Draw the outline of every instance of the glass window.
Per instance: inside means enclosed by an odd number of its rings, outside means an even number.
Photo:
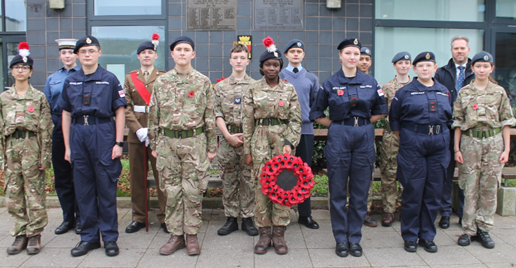
[[[19,43],[17,42],[7,42],[9,43],[4,43],[4,45],[7,45],[7,63],[6,65],[8,69],[10,63],[17,54],[18,56],[18,47]],[[5,86],[10,87],[15,83],[14,79],[11,74],[11,70],[9,68],[8,70],[7,85]]]
[[[26,0],[5,0],[5,21],[6,31],[26,31]]]
[[[516,19],[516,1],[512,0],[497,0],[496,3],[496,17],[503,17]]]
[[[506,91],[513,104],[516,104],[516,61],[514,60],[516,57],[516,33],[511,33],[497,32],[496,35],[496,45],[495,66],[496,64],[495,73],[495,78],[498,82]]]
[[[139,0],[94,0],[94,15],[106,16],[107,15],[162,15],[162,0],[147,0],[143,1]]]
[[[484,13],[485,7],[484,0],[470,0],[466,1],[462,0],[441,0],[425,1],[403,0],[376,0],[375,5],[375,9],[376,19],[414,20],[450,21],[469,21],[480,22],[484,21]],[[508,2],[513,0],[504,0]]]
[[[140,68],[140,64],[136,52],[139,45],[143,42],[150,41],[153,33],[158,33],[160,37],[158,48],[158,58],[155,62],[154,66],[159,69],[165,70],[165,61],[167,57],[167,45],[165,41],[165,26],[94,26],[91,31],[91,35],[95,36],[99,40],[102,50],[102,56],[98,59],[102,67],[114,73],[122,84],[124,81],[125,74],[133,70]]]
[[[418,54],[424,51],[430,51],[435,54],[438,66],[446,65],[451,57],[451,40],[454,35],[463,35],[469,37],[469,45],[471,49],[470,58],[476,53],[483,50],[484,31],[475,29],[454,29],[432,28],[379,27],[375,28],[375,51],[373,61],[375,67],[374,75],[378,82],[384,84],[393,79],[396,73],[391,62],[394,55],[399,52],[403,51],[407,51],[412,55],[412,59]],[[411,69],[410,76],[416,76]]]

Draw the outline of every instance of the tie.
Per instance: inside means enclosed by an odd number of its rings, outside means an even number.
[[[463,66],[459,66],[457,67],[459,70],[459,74],[456,81],[456,88],[457,94],[462,87],[463,87],[463,83],[465,79],[465,67]]]
[[[296,66],[293,70],[294,73],[298,73],[299,71],[297,67]]]
[[[146,82],[147,82],[149,78],[149,74],[146,70],[144,73],[144,78]]]

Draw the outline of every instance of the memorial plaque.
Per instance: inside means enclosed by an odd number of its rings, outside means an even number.
[[[237,0],[187,0],[187,30],[236,30]]]
[[[303,29],[304,19],[303,14],[303,8],[304,0],[254,0],[254,30],[264,29],[279,30],[287,29],[291,30],[298,29]]]

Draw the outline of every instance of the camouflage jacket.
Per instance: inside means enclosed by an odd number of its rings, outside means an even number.
[[[386,83],[382,88],[382,89],[387,106],[387,107],[390,112],[390,107],[393,99],[397,90],[398,90],[412,81],[412,78],[409,77],[409,81],[405,83],[399,83],[396,78],[396,76],[395,75],[394,79]],[[387,120],[388,122],[388,118],[387,116]]]
[[[140,69],[134,70],[125,75],[124,89],[126,93],[125,96],[128,105],[125,110],[125,121],[130,130],[128,134],[128,142],[133,143],[139,143],[140,141],[136,135],[136,131],[143,127],[147,127],[148,115],[147,113],[134,112],[134,105],[143,106],[147,106],[147,104],[136,89],[135,85],[130,74],[134,72],[138,74],[137,78],[143,83],[148,91],[152,93],[155,80],[161,75],[166,73],[154,67],[154,70],[150,73],[148,81],[145,82],[143,73]]]
[[[246,74],[243,79],[239,81],[235,81],[234,77],[232,76],[220,82],[215,85],[215,93],[216,97],[215,106],[215,117],[222,117],[227,125],[231,125],[241,127],[242,125],[242,103],[244,95],[248,88],[248,86],[256,81]]]
[[[283,138],[291,143],[296,148],[301,138],[301,126],[302,122],[301,115],[301,109],[297,94],[293,85],[285,81],[280,79],[279,84],[273,88],[269,86],[264,77],[249,86],[249,91],[244,95],[243,116],[244,154],[251,154],[250,142],[255,129],[255,120],[266,118],[275,118],[289,121],[285,132]]]
[[[489,82],[485,90],[480,90],[474,87],[474,79],[470,84],[464,87],[459,91],[457,99],[454,104],[452,128],[460,127],[462,131],[470,129],[485,129],[497,128],[505,126],[514,126],[516,123],[509,100],[503,87],[494,84]]]
[[[14,87],[0,94],[0,128],[2,131],[0,146],[1,153],[0,158],[0,164],[3,164],[5,160],[5,142],[7,137],[11,135],[17,130],[28,130],[36,133],[37,138],[40,149],[40,153],[39,157],[40,167],[51,168],[51,162],[52,132],[54,126],[51,119],[51,113],[50,106],[43,92],[41,92],[29,85],[28,91],[22,96],[18,95]]]
[[[149,130],[150,148],[156,151],[157,138],[160,133],[160,129],[181,130],[195,129],[203,126],[207,139],[207,148],[208,152],[216,152],[216,135],[214,109],[214,94],[212,85],[209,78],[192,68],[185,78],[181,78],[174,69],[156,79],[149,106],[150,106],[148,126]]]

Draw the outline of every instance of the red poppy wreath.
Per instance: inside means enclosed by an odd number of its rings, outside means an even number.
[[[301,203],[308,198],[314,185],[312,169],[298,157],[292,156],[288,154],[283,155],[279,155],[266,162],[265,166],[262,169],[262,173],[260,176],[260,182],[262,185],[262,192],[270,198],[273,202],[281,205],[290,207],[296,204]]]

